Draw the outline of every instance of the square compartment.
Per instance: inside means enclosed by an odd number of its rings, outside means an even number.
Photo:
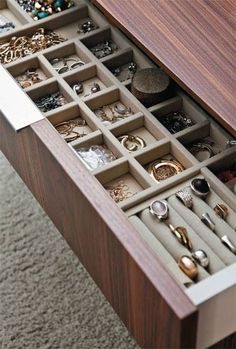
[[[86,68],[86,67],[78,72],[69,74],[64,78],[65,80],[70,86],[73,90],[75,94],[82,98],[82,97],[85,98],[90,97],[103,90],[109,86],[113,85],[113,83],[104,73],[101,69],[101,68],[95,65]],[[75,93],[74,86],[77,85],[82,86],[83,90],[79,93]],[[96,92],[92,93],[91,90],[94,86],[94,84],[98,84],[98,85],[100,89]]]
[[[74,71],[76,68],[76,71],[82,67],[89,62],[90,62],[90,60],[87,54],[79,47],[79,43],[68,43],[70,44],[64,43],[65,44],[60,47],[55,49],[45,54],[45,56],[54,68],[54,69],[58,71],[59,74],[62,74]],[[61,72],[57,70],[64,67],[64,64],[63,59],[67,59],[68,61],[68,70],[66,71],[62,69],[61,70]],[[53,60],[57,61],[55,60],[59,59],[59,63],[52,64]]]
[[[52,115],[48,117],[48,119],[56,129],[58,131],[59,135],[60,133],[56,127],[56,125],[62,124],[71,121],[79,124],[73,128],[73,131],[77,132],[81,135],[80,137],[76,138],[73,140],[73,132],[71,134],[71,141],[68,140],[67,143],[69,143],[73,145],[77,140],[81,140],[84,137],[96,130],[96,126],[90,118],[85,114],[83,110],[80,109],[78,105],[74,105],[62,111],[56,112]],[[65,139],[65,136],[64,138],[62,134],[62,138]],[[75,133],[74,136],[76,136]]]
[[[163,142],[160,146],[154,147],[150,150],[144,151],[136,156],[136,160],[140,163],[150,175],[157,184],[161,183],[165,180],[169,179],[178,174],[181,174],[185,169],[190,168],[193,164],[188,158],[179,148],[176,144],[169,142]],[[161,168],[156,175],[157,180],[159,178],[161,179],[158,181],[154,179],[154,174],[149,173],[149,168],[151,171],[152,164],[159,160],[167,161],[175,161],[171,167],[166,168],[165,165],[158,167]],[[180,168],[180,171],[178,172],[177,168]],[[173,175],[166,176],[171,173]],[[163,170],[165,166],[165,172]]]
[[[10,73],[21,86],[23,88],[25,88],[33,86],[51,77],[52,77],[52,75],[45,64],[38,58],[36,56],[35,58],[29,59],[19,63],[13,65],[8,68],[8,70]],[[38,78],[42,81],[36,81],[35,83],[31,83],[31,86],[23,87],[23,81],[22,79],[27,71],[33,69],[38,74]],[[21,84],[20,82],[21,79]]]
[[[113,30],[109,27],[109,28],[104,29],[86,38],[81,40],[84,45],[94,54],[92,51],[94,49],[100,44],[102,44],[106,42],[109,42],[112,46],[113,44],[115,48],[113,51],[109,52],[102,57],[96,57],[102,60],[102,61],[107,59],[109,56],[109,58],[118,53],[121,48],[124,48],[128,46],[122,38]]]
[[[18,8],[17,4],[12,3],[11,1],[5,0],[1,0],[0,3],[0,24],[1,22],[1,16],[3,16],[4,23],[7,22],[12,23],[14,27],[9,27],[0,29],[0,36],[6,34],[11,33],[14,29],[18,29],[21,25],[29,23],[27,21],[21,13],[20,9]]]
[[[178,139],[189,151],[197,160],[201,162],[210,158],[218,154],[223,151],[227,148],[227,140],[231,137],[218,127],[212,123],[210,124],[203,125],[197,129],[186,134],[178,138]]]
[[[43,111],[42,109],[38,107],[42,112],[46,114],[49,113],[54,110],[64,106],[66,104],[72,101],[72,99],[65,89],[59,84],[55,81],[52,82],[48,84],[42,85],[40,87],[33,89],[28,92],[29,97],[33,100],[37,107],[36,101],[37,101],[42,98],[48,96],[58,93],[65,99],[65,103],[62,105],[55,108],[53,108],[47,111]]]
[[[149,186],[147,184],[132,165],[127,161],[120,164],[117,164],[110,168],[98,174],[96,177],[103,186],[108,193],[113,199],[117,204],[121,204],[125,201],[132,198],[136,195],[141,192]],[[115,190],[116,189],[119,191],[115,192]]]
[[[101,122],[106,126],[110,126],[120,121],[131,117],[139,111],[137,107],[120,89],[114,89],[108,92],[92,98],[86,101],[87,106],[89,107]],[[116,119],[114,117],[114,108],[117,103],[121,103],[127,110],[127,116],[123,115]],[[97,116],[99,112],[100,113],[107,113],[108,117],[104,117],[103,120],[101,116]],[[115,115],[117,114],[115,111]],[[109,116],[108,114],[109,111]]]
[[[169,130],[169,132],[175,135],[180,136],[184,134],[197,124],[202,122],[206,122],[207,118],[206,117],[206,113],[192,101],[190,98],[182,96],[177,96],[166,101],[158,105],[158,104],[149,108],[149,110],[157,119],[161,123],[165,126],[163,119],[170,114],[177,112],[183,113],[187,119],[191,119],[192,125],[181,130],[175,133],[174,133]]]
[[[91,136],[89,139],[78,141],[76,142],[72,145],[69,144],[80,160],[90,171],[98,171],[105,166],[109,166],[111,163],[123,155],[120,152],[105,135],[102,135],[100,131],[96,131],[96,135],[91,134]],[[84,149],[88,150],[91,146],[100,146],[109,151],[111,156],[115,157],[106,163],[103,163],[103,158],[99,164],[99,161],[93,164],[91,161],[91,165],[87,164],[89,163],[79,155],[78,152],[80,149]],[[100,154],[99,156],[95,156],[94,160],[99,159]],[[94,154],[92,154],[93,158]]]
[[[144,146],[143,147],[138,144],[137,145],[137,149],[130,151],[127,149],[131,154],[136,151],[143,149],[147,146],[154,144],[156,144],[158,140],[162,139],[164,136],[158,128],[154,125],[153,125],[152,121],[143,115],[136,114],[138,115],[132,119],[132,120],[127,121],[125,119],[123,124],[117,127],[114,124],[114,128],[111,129],[112,132],[120,142],[121,140],[119,138],[125,135],[128,135],[136,137],[140,137],[140,142],[137,138],[138,143],[142,144],[142,140],[144,142]],[[127,148],[124,145],[125,149]],[[132,144],[132,139],[131,142]]]

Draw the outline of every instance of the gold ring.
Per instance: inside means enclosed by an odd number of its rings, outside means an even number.
[[[171,231],[181,244],[186,247],[189,251],[192,251],[192,244],[188,236],[187,229],[181,226],[174,228],[173,225],[170,224],[168,225]]]
[[[214,208],[215,213],[221,218],[224,220],[225,220],[228,214],[228,209],[226,205],[222,204],[217,204]]]
[[[158,160],[153,162],[148,166],[147,170],[148,172],[155,181],[159,182],[175,175],[183,171],[185,169],[184,168],[178,161],[174,160]]]
[[[142,138],[138,136],[134,136],[130,134],[126,134],[128,135],[125,135],[118,137],[118,139],[121,143],[128,151],[133,152],[140,149],[144,148],[146,144],[145,145],[145,141]],[[131,142],[131,146],[130,144]]]
[[[178,261],[178,265],[181,270],[191,279],[194,280],[198,275],[198,268],[196,262],[190,257],[186,255],[182,255]]]

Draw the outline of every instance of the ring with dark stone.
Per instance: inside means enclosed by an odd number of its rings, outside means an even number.
[[[201,198],[204,198],[209,194],[210,190],[210,186],[208,182],[203,178],[197,178],[193,179],[190,186],[192,190],[195,195]]]

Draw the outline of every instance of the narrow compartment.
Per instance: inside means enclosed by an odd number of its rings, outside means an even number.
[[[184,134],[180,137],[178,139],[189,151],[197,160],[201,162],[210,158],[221,152],[227,148],[227,141],[230,137],[222,130],[218,127],[212,123],[208,123],[199,127],[199,128]]]
[[[90,62],[90,60],[88,56],[84,50],[82,50],[80,46],[76,43],[70,42],[72,43],[65,43],[58,48],[56,48],[53,50],[49,52],[45,53],[45,56],[53,67],[59,74],[63,74],[67,72],[77,70],[82,67],[89,62]]]
[[[128,152],[132,153],[151,145],[156,144],[158,140],[162,139],[164,136],[160,130],[154,125],[153,125],[152,121],[141,114],[137,114],[136,117],[133,117],[132,120],[126,120],[120,125],[116,128],[116,124],[110,129],[111,131],[121,143],[125,148]]]
[[[201,109],[192,101],[188,98],[183,96],[178,96],[169,100],[164,103],[158,104],[149,108],[149,110],[166,128],[171,134],[175,134],[176,136],[180,136],[186,133],[191,127],[192,130],[194,126],[207,120],[205,112]]]
[[[97,132],[92,133],[90,138],[88,136],[86,140],[80,140],[75,141],[73,145],[69,144],[76,154],[82,163],[91,171],[99,171],[102,167],[111,165],[109,164],[122,156],[121,152],[114,145],[108,138],[99,131],[95,131]]]
[[[15,4],[8,0],[1,0],[0,3],[0,36],[6,34],[4,33],[10,32],[15,29],[18,29],[21,25],[26,24],[27,24],[27,20],[26,19],[21,13],[20,9],[16,8],[19,6],[15,6],[13,5]]]
[[[72,72],[64,77],[65,80],[70,86],[76,95],[82,98],[90,97],[95,94],[107,88],[108,87],[114,85],[110,78],[106,76],[99,66],[93,65],[94,66],[85,67],[79,71],[75,73]]]
[[[24,61],[25,62],[20,62],[10,66],[8,70],[10,73],[20,85],[24,89],[39,83],[51,77],[52,77],[52,75],[45,64],[39,59],[41,58],[33,57],[35,58],[30,58]]]
[[[113,54],[117,53],[120,49],[125,48],[130,46],[114,31],[114,30],[109,27],[108,27],[93,34],[88,37],[81,40],[84,45],[99,59],[103,60],[107,58],[108,56],[113,57]]]
[[[95,96],[90,99],[86,101],[87,106],[92,110],[97,117],[105,126],[109,126],[115,123],[128,118],[135,114],[139,111],[137,107],[133,102],[133,101],[128,98],[124,92],[118,89],[114,88],[109,91],[110,92],[105,92],[99,96]]]
[[[28,92],[29,97],[33,100],[36,105],[43,113],[47,113],[51,111],[52,110],[59,108],[72,101],[71,97],[65,89],[56,81],[53,81],[47,84],[48,83],[46,83],[37,88],[33,89],[29,91]]]
[[[74,105],[70,107],[59,111],[60,112],[54,111],[56,112],[47,118],[52,124],[58,132],[67,143],[71,143],[73,145],[78,139],[82,139],[82,137],[85,137],[91,133],[96,130],[96,126],[83,110],[80,109],[78,105]]]
[[[108,193],[117,204],[125,201],[133,197],[148,187],[148,185],[131,164],[127,161],[117,164],[108,169],[97,174],[96,177],[103,186]]]
[[[138,162],[144,167],[151,177],[156,183],[160,183],[165,180],[169,179],[181,173],[186,169],[191,167],[193,164],[182,150],[175,144],[171,142],[163,142],[158,146],[154,146],[150,149],[146,150],[145,149],[139,154],[135,157]]]

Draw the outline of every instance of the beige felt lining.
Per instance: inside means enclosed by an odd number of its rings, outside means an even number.
[[[160,242],[140,219],[136,216],[131,216],[129,219],[130,221],[142,237],[148,244],[157,255],[163,263],[167,269],[171,272],[173,276],[179,283],[183,285],[188,284],[189,287],[193,282],[188,276],[181,271],[177,264],[175,260],[171,255]]]
[[[162,244],[166,249],[173,257],[176,261],[177,262],[180,257],[184,255],[192,256],[191,255],[191,253],[183,246],[178,242],[171,232],[169,228],[164,222],[160,222],[154,217],[153,217],[149,211],[149,209],[145,209],[145,210],[141,212],[139,216],[142,221],[147,227],[155,236]],[[203,280],[204,278],[209,277],[209,273],[204,269],[200,266],[198,266],[199,273],[197,281]]]
[[[67,40],[60,44],[10,63],[5,66],[14,77],[24,72],[24,68],[36,67],[42,70],[47,79],[25,90],[33,100],[43,96],[45,92],[50,93],[61,92],[66,99],[68,103],[59,108],[50,111],[44,114],[52,124],[81,117],[87,122],[87,135],[70,143],[70,148],[96,144],[104,144],[117,156],[117,160],[92,172],[104,187],[109,182],[114,183],[123,177],[132,189],[136,187],[141,191],[117,205],[124,210],[130,209],[136,211],[139,206],[145,207],[147,200],[156,195],[166,198],[170,190],[182,186],[184,181],[189,180],[200,171],[207,174],[209,180],[218,183],[219,189],[217,193],[232,209],[236,210],[233,195],[225,185],[217,180],[210,171],[215,172],[235,159],[235,148],[226,150],[210,159],[199,163],[182,144],[182,140],[191,142],[203,131],[211,135],[224,145],[226,138],[230,138],[204,111],[185,94],[177,88],[174,89],[174,96],[165,101],[147,109],[134,97],[126,87],[131,83],[130,78],[125,84],[120,82],[109,70],[114,66],[127,64],[131,60],[135,61],[140,69],[156,65],[146,56],[116,28],[110,25],[101,13],[91,5],[86,2],[75,0],[75,7],[39,21],[35,21],[16,4],[15,0],[7,0],[8,8],[19,18],[21,23],[28,23],[13,31],[15,36],[30,35],[42,26],[46,29],[51,29],[63,35]],[[170,154],[186,168],[183,172],[160,183],[156,183],[147,172],[145,167],[148,163]],[[132,109],[132,115],[109,126],[105,126],[94,113],[94,110],[105,105],[112,105],[119,101]],[[195,122],[193,126],[174,135],[170,134],[159,121],[158,117],[177,110],[182,110]],[[104,89],[96,94],[83,98],[74,94],[70,86],[77,78],[90,83],[91,79],[98,78],[104,85]],[[116,137],[128,132],[144,137],[147,144],[145,148],[130,154],[120,143]],[[59,75],[49,62],[55,57],[75,57],[80,59],[86,64]],[[99,42],[110,39],[115,42],[119,49],[114,53],[99,60],[91,53],[90,48]],[[98,24],[99,28],[87,34],[77,33],[78,24],[89,18]],[[217,237],[213,234],[211,240],[218,241],[213,243],[223,248]],[[8,33],[2,36],[4,41],[8,41],[13,33]],[[224,264],[232,263],[232,258],[225,257]],[[210,248],[220,257],[216,252],[209,241]],[[203,270],[203,277],[209,275]],[[200,234],[201,239],[208,243]],[[187,223],[188,215],[184,219]]]
[[[185,222],[189,225],[212,250],[226,265],[230,265],[236,261],[236,256],[232,253],[223,245],[218,237],[203,223],[201,221],[197,215],[186,207],[173,195],[167,201],[173,206],[180,216],[184,217]],[[196,203],[194,199],[194,207]]]

